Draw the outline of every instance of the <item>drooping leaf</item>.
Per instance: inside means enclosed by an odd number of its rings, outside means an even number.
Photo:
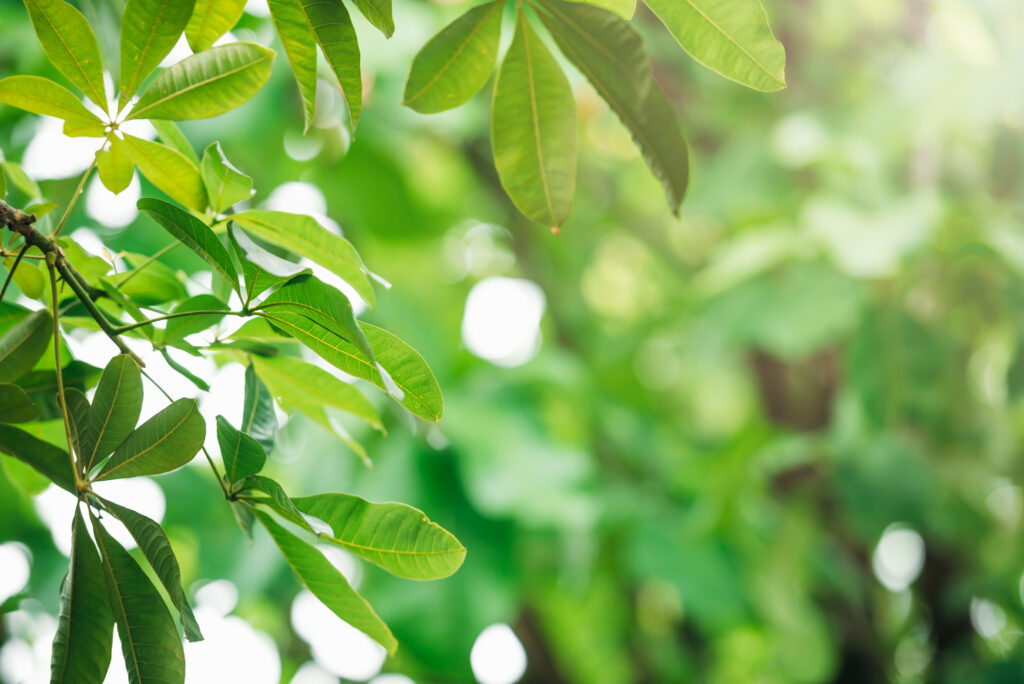
[[[110,139],[109,148],[98,150],[96,154],[97,168],[99,176],[105,187],[116,195],[122,192],[130,183],[134,174],[135,163],[129,147],[124,141],[115,136]]]
[[[126,134],[124,141],[135,163],[143,175],[158,188],[174,200],[190,208],[200,211],[205,209],[207,202],[206,193],[199,170],[187,157],[173,148],[158,142],[149,141]]]
[[[267,210],[251,210],[238,213],[232,217],[239,226],[268,243],[282,247],[309,259],[331,271],[351,285],[370,307],[376,306],[376,299],[366,269],[354,247],[347,240],[330,232],[309,215]]]
[[[141,198],[138,203],[138,208],[145,211],[174,237],[194,251],[230,283],[235,290],[239,290],[237,271],[225,247],[209,227],[190,214],[169,203],[151,198]]]
[[[193,52],[200,52],[209,49],[217,39],[233,28],[241,17],[247,0],[196,0],[194,10],[185,30],[187,40]]]
[[[391,0],[355,0],[357,6],[365,18],[388,38],[392,36],[395,28],[392,13],[392,4]]]
[[[203,640],[203,636],[181,584],[181,574],[179,565],[166,534],[159,524],[141,513],[104,499],[103,505],[124,524],[167,591],[172,603],[179,612],[181,623],[187,639],[194,642]]]
[[[69,454],[64,450],[15,427],[0,423],[0,451],[27,464],[62,488],[72,493],[77,493]]]
[[[389,375],[390,384],[358,348],[343,338],[308,319],[291,313],[265,312],[264,316],[274,325],[291,335],[336,367],[352,376],[367,380],[390,393],[404,406],[416,415],[431,421],[439,420],[443,409],[441,393],[433,374],[421,356],[396,336],[384,330],[365,323],[360,323],[375,353],[376,359]]]
[[[194,374],[187,368],[173,359],[166,349],[162,349],[161,353],[165,361],[171,369],[183,376],[191,382],[202,391],[206,392],[210,392],[210,386],[206,381]],[[179,343],[179,347],[184,343]]]
[[[217,116],[240,106],[253,97],[262,87],[269,77],[275,52],[255,43],[239,42],[216,47],[188,57],[158,74],[140,98],[127,119],[142,118],[180,120],[199,119]]]
[[[318,324],[344,338],[356,346],[371,362],[376,363],[373,351],[366,337],[355,318],[351,303],[341,292],[311,275],[296,276],[296,277],[277,290],[258,306],[258,310],[295,313],[309,318]]]
[[[88,21],[79,10],[63,0],[24,0],[36,33],[50,62],[67,78],[103,110],[107,109],[106,93],[103,78],[103,68],[97,41]]]
[[[125,6],[121,26],[120,53],[120,77],[119,100],[122,107],[139,88],[143,81],[171,51],[192,15],[195,0],[128,0]]]
[[[180,684],[184,683],[185,665],[182,644],[173,620],[161,596],[137,562],[106,530],[93,516],[92,523],[101,556],[110,607],[117,625],[129,682],[133,684],[155,683]]]
[[[225,478],[229,483],[233,483],[250,475],[254,475],[262,469],[266,460],[266,453],[262,446],[255,439],[244,432],[235,428],[222,416],[217,416],[217,437],[225,470]]]
[[[300,510],[325,522],[331,527],[333,534],[319,536],[399,576],[414,579],[436,579],[449,576],[460,567],[467,551],[453,535],[428,519],[424,513],[415,508],[400,503],[372,503],[354,495],[333,493],[298,498],[293,501]]]
[[[254,366],[251,364],[246,367],[245,376],[245,389],[241,430],[257,441],[268,455],[272,450],[278,427],[278,422],[274,411],[273,400],[269,390],[257,375]]]
[[[173,121],[155,119],[150,122],[156,131],[160,140],[184,155],[198,168],[201,163],[192,145]]]
[[[87,430],[81,435],[82,459],[87,473],[119,445],[132,433],[140,416],[143,392],[140,368],[130,356],[123,354],[113,357],[104,370],[93,398]]]
[[[761,0],[647,0],[648,5],[687,52],[700,63],[730,79],[754,89],[764,91],[776,91],[785,87],[785,49],[772,33]]]
[[[76,506],[72,526],[71,553],[69,571],[62,584],[57,632],[54,638],[51,659],[51,684],[91,684],[104,680],[111,658],[114,618],[109,605],[107,588],[104,579],[104,572],[99,553],[85,528],[80,509]]]
[[[171,344],[182,340],[189,335],[205,330],[214,325],[223,318],[223,314],[209,313],[195,315],[169,319],[160,339],[166,344]],[[182,301],[171,310],[170,314],[177,314],[200,311],[220,311],[227,312],[230,308],[218,298],[210,294],[200,294]]]
[[[206,427],[194,399],[179,399],[139,426],[117,449],[95,479],[104,480],[164,473],[175,469],[188,463],[198,452],[203,443]]]
[[[544,5],[547,12],[539,15],[563,53],[583,74],[629,130],[650,169],[663,185],[671,208],[677,214],[687,187],[689,177],[688,146],[680,131],[674,110],[654,80],[642,40],[627,22],[610,13],[591,6],[558,0],[545,0]]]
[[[79,129],[99,128],[99,134],[103,136],[103,122],[83,105],[79,98],[62,86],[46,78],[26,75],[6,77],[0,81],[0,102],[30,112],[59,118]]]
[[[481,89],[493,71],[497,56],[504,0],[496,0],[471,9],[447,26],[424,45],[414,58],[405,87],[403,104],[421,113],[441,112],[462,105]]]
[[[328,63],[338,80],[348,105],[352,129],[356,129],[362,108],[362,85],[360,67],[360,54],[356,34],[347,10],[340,0],[296,0]]]
[[[316,72],[317,62],[316,41],[303,10],[298,0],[268,0],[268,5],[273,21],[286,53],[302,100],[304,119],[304,133],[308,131],[314,117],[317,83]]]
[[[268,477],[257,475],[251,475],[245,478],[243,490],[250,495],[254,490],[267,494],[269,498],[262,501],[289,521],[313,533],[312,528],[278,482]]]
[[[392,633],[364,599],[352,589],[343,575],[316,549],[308,545],[286,530],[267,513],[257,508],[255,514],[277,544],[288,562],[304,585],[338,617],[365,633],[386,648],[389,653],[394,653],[398,645]]]
[[[554,227],[560,226],[568,217],[575,189],[577,157],[577,130],[576,107],[571,88],[561,68],[530,26],[521,8],[517,17],[515,36],[501,67],[494,92],[492,111],[492,142],[495,162],[502,185],[518,209],[530,219]]]
[[[253,179],[239,171],[226,159],[219,143],[215,142],[205,149],[201,165],[202,178],[205,185],[210,206],[218,213],[239,202],[250,198],[253,193]]]
[[[333,429],[324,407],[333,407],[356,416],[378,430],[383,430],[379,415],[373,406],[354,385],[342,381],[320,368],[294,357],[281,355],[267,358],[252,356],[253,367],[266,384],[272,394],[285,406],[297,409],[328,429]]]
[[[7,382],[16,380],[30,371],[46,350],[53,333],[53,325],[51,314],[45,310],[38,310],[26,316],[0,337],[0,382]]]
[[[0,383],[0,422],[7,423],[19,423],[33,421],[39,416],[39,410],[20,386],[9,383]]]

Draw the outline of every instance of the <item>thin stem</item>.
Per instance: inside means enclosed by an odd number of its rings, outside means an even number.
[[[92,162],[83,175],[78,185],[54,231],[52,237],[56,238],[59,234],[83,190],[86,183],[97,163],[94,157]]]
[[[29,247],[30,246],[26,243],[19,252],[13,264],[9,270],[6,278],[0,291],[0,300],[2,300],[5,293],[22,258]]]
[[[26,254],[22,257],[26,259],[39,260],[45,260],[45,255]],[[18,257],[18,252],[3,250],[0,253],[0,257]]]
[[[54,259],[48,259],[47,264],[50,278],[53,320],[55,373],[57,381],[58,401],[62,413],[68,448],[68,452],[77,491],[81,492],[84,485],[75,458],[70,426],[70,422],[62,374],[62,368],[60,354],[60,345],[59,309],[55,267],[53,263]]]
[[[120,334],[161,321],[183,317],[199,315],[222,315],[247,316],[252,315],[247,311],[200,310],[194,311],[180,312],[159,316],[134,323],[116,327],[113,330],[118,334]]]
[[[230,492],[219,474],[210,454],[204,444],[201,449],[205,456],[226,499],[230,498]],[[171,396],[163,389],[161,385],[154,380],[150,374],[143,370],[142,375],[154,385],[164,396],[168,401],[172,401]]]
[[[119,289],[137,274],[162,256],[168,253],[182,243],[174,242],[158,251],[128,273],[124,279],[119,281],[115,286]]]
[[[68,268],[65,262],[63,266],[59,260],[55,266],[66,282],[67,282],[102,330],[117,346],[121,352],[132,357],[140,367],[144,367],[144,362],[118,337],[118,333],[110,323],[104,314],[100,312],[83,286],[78,280],[73,271]]]

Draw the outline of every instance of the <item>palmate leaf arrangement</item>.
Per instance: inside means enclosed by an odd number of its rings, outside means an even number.
[[[300,358],[302,345],[348,376],[376,386],[417,417],[436,422],[442,414],[442,395],[425,359],[392,333],[356,320],[349,298],[296,262],[304,256],[343,279],[371,308],[376,302],[371,277],[353,246],[306,215],[235,208],[253,195],[253,180],[230,163],[217,142],[198,155],[173,121],[214,117],[248,102],[269,78],[274,51],[250,41],[213,45],[240,19],[245,0],[128,0],[123,12],[117,103],[108,101],[100,50],[87,18],[65,0],[24,0],[33,25],[49,61],[91,104],[52,80],[30,75],[0,79],[0,103],[63,120],[65,135],[102,138],[101,146],[55,226],[39,186],[11,161],[0,162],[0,221],[10,232],[1,251],[8,271],[0,296],[0,450],[9,479],[31,494],[52,483],[77,496],[69,569],[61,588],[59,625],[52,652],[53,682],[101,682],[108,669],[115,623],[130,681],[183,682],[185,666],[181,639],[202,640],[169,539],[156,521],[96,494],[91,484],[118,478],[158,475],[186,465],[202,450],[242,528],[249,537],[257,520],[266,529],[301,582],[337,615],[394,653],[398,642],[372,608],[314,545],[318,542],[338,546],[401,577],[424,580],[446,577],[459,569],[467,552],[454,536],[408,505],[372,503],[347,493],[292,497],[261,471],[276,439],[275,404],[307,414],[365,459],[367,454],[331,417],[339,410],[382,430],[378,411],[356,386]],[[518,209],[538,222],[557,227],[567,218],[574,190],[577,150],[575,106],[568,80],[527,16],[542,23],[555,44],[621,118],[677,211],[688,180],[687,148],[673,109],[653,79],[641,39],[628,23],[636,1],[497,0],[472,8],[431,39],[415,57],[405,90],[405,104],[424,114],[449,109],[468,101],[488,80],[496,62],[503,15],[514,13],[514,37],[496,78],[492,120],[493,151],[501,182]],[[784,51],[772,35],[759,0],[648,0],[648,5],[696,60],[743,84],[768,92],[784,86]],[[346,97],[353,130],[361,112],[359,50],[351,18],[340,0],[268,0],[269,9],[298,85],[307,129],[314,115],[318,45]],[[151,256],[122,254],[131,268],[121,271],[59,234],[93,169],[114,194],[125,190],[136,169],[172,201],[144,197],[137,205],[176,240],[169,248]],[[169,346],[193,355],[214,354],[246,364],[242,424],[218,417],[215,426],[224,475],[203,446],[207,427],[193,399],[178,399],[139,426],[145,365],[124,339],[142,340],[203,391],[210,387],[167,353]],[[189,297],[179,277],[158,258],[182,243],[201,257],[214,274],[210,293]],[[119,351],[102,370],[70,358],[61,327],[103,331]],[[390,0],[355,0],[360,12],[388,37],[394,32]],[[198,347],[188,341],[231,315],[248,319],[236,332]],[[120,520],[139,546],[139,556],[128,553],[104,527],[104,519]],[[184,32],[194,54],[152,75]],[[124,133],[121,123],[149,119],[159,142]],[[24,297],[45,305],[35,311],[3,299],[12,281]],[[8,205],[8,181],[25,208]]]

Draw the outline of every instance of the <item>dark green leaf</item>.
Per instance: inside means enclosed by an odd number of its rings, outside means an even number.
[[[119,100],[122,107],[139,88],[143,81],[171,51],[192,15],[195,0],[128,0],[125,6],[121,26],[120,55],[120,89]]]
[[[139,209],[144,210],[173,236],[194,251],[231,284],[234,289],[239,289],[236,269],[225,247],[211,230],[197,218],[173,205],[153,198],[141,198],[138,203]]]
[[[87,20],[76,8],[62,0],[24,0],[36,33],[50,62],[67,78],[103,110],[107,109],[106,93],[103,78],[103,69],[97,40]]]
[[[225,157],[219,143],[214,142],[205,150],[201,165],[201,173],[211,208],[216,212],[221,212],[238,202],[248,199],[253,195],[253,179],[237,170]]]
[[[72,526],[71,557],[69,571],[62,584],[57,632],[54,638],[51,659],[51,684],[93,684],[104,680],[111,658],[114,618],[109,606],[102,562],[93,542],[85,528],[80,509],[76,506]]]
[[[72,440],[73,449],[77,456],[77,462],[84,472],[88,472],[88,468],[85,468],[82,444],[84,440],[89,438],[91,427],[90,423],[91,417],[91,406],[84,393],[76,388],[66,387],[65,391],[68,425]]]
[[[25,317],[0,337],[0,382],[15,381],[30,371],[46,350],[53,333],[52,315],[46,310],[38,310]]]
[[[18,384],[26,393],[41,411],[40,420],[46,420],[61,418],[61,413],[57,403],[57,383],[54,369],[33,371],[19,379]],[[83,391],[87,385],[92,385],[102,370],[80,361],[72,361],[62,369],[63,383],[67,390]]]
[[[504,0],[497,0],[471,9],[446,27],[423,46],[414,58],[404,92],[404,104],[421,113],[433,113],[448,110],[464,103],[483,87],[493,70],[497,56]]]
[[[206,381],[192,373],[189,369],[180,364],[172,358],[166,349],[162,349],[161,353],[165,361],[171,369],[178,373],[193,383],[196,387],[205,392],[210,392],[210,386]]]
[[[194,53],[209,49],[217,39],[233,28],[241,17],[247,0],[196,0],[193,14],[187,25],[185,32],[189,45]]]
[[[518,209],[530,219],[552,227],[559,227],[568,218],[575,189],[577,158],[577,125],[575,100],[569,83],[559,65],[530,26],[521,8],[517,17],[515,36],[501,67],[494,92],[492,111],[492,143],[495,162],[502,185]]]
[[[194,642],[204,639],[181,584],[181,574],[178,562],[166,534],[159,524],[138,512],[104,499],[103,505],[124,524],[165,588],[173,604],[180,614],[181,623],[187,639]]]
[[[562,52],[581,71],[629,130],[650,169],[663,185],[673,212],[678,213],[689,180],[688,147],[680,131],[674,110],[654,80],[641,37],[622,19],[598,8],[559,0],[545,0],[546,13],[540,15]]]
[[[189,335],[203,331],[214,325],[223,318],[223,314],[195,314],[197,315],[168,319],[161,338],[164,343],[170,344],[182,340]],[[198,311],[229,311],[229,307],[224,302],[210,294],[200,294],[185,300],[174,307],[170,313],[177,314]]]
[[[262,469],[265,463],[267,454],[262,446],[255,439],[244,432],[235,428],[222,416],[217,416],[217,437],[225,470],[225,479],[231,484],[250,475],[254,475]]]
[[[189,462],[198,452],[203,443],[205,435],[205,423],[199,413],[196,401],[191,399],[179,399],[142,424],[120,445],[95,479],[100,480],[159,474],[173,470]]]
[[[20,429],[0,423],[0,452],[16,458],[30,466],[62,488],[72,493],[77,493],[70,458],[67,452]]]
[[[142,118],[180,120],[201,119],[220,115],[244,104],[260,90],[269,77],[275,52],[255,43],[239,42],[216,47],[188,57],[158,74],[140,98],[127,119]]]
[[[263,210],[251,210],[239,213],[232,217],[239,226],[267,243],[281,247],[309,259],[326,268],[350,284],[369,306],[375,307],[376,301],[367,271],[354,247],[347,240],[328,231],[309,215]]]
[[[143,391],[140,368],[130,356],[121,354],[111,360],[103,372],[94,395],[87,429],[79,436],[82,451],[81,456],[85,471],[89,471],[126,439],[133,431],[138,421],[141,410]]]
[[[368,603],[352,589],[343,575],[316,549],[306,544],[286,530],[267,513],[256,508],[255,514],[277,544],[289,564],[306,587],[341,619],[365,633],[383,646],[392,654],[396,651],[398,644],[388,627],[376,614]]]
[[[35,406],[22,388],[17,385],[6,383],[0,383],[0,422],[7,423],[17,423],[33,421],[39,416],[39,409]]]
[[[245,390],[242,423],[241,427],[242,431],[251,436],[260,444],[268,455],[272,450],[278,428],[278,424],[271,395],[267,388],[256,374],[254,366],[251,364],[246,367],[245,378]]]
[[[332,493],[299,498],[293,501],[300,510],[325,522],[331,527],[333,535],[318,535],[398,576],[413,579],[436,579],[449,576],[460,567],[467,551],[453,535],[429,520],[423,512],[407,505],[395,503],[372,503],[353,495]]]
[[[129,681],[132,684],[158,683],[163,684],[179,684],[184,682],[185,664],[182,644],[173,620],[162,598],[140,566],[93,516],[92,521],[97,543],[100,550],[107,586],[110,607],[117,625]]]

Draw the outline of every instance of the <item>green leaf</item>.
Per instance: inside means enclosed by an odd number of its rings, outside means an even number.
[[[244,432],[235,428],[222,416],[217,416],[217,437],[225,470],[225,479],[231,484],[250,475],[254,475],[262,469],[265,463],[267,454],[262,446],[255,439]]]
[[[502,16],[505,0],[496,0],[471,9],[447,26],[424,45],[414,58],[405,87],[403,104],[421,113],[436,113],[456,107],[466,102],[483,87],[493,71],[497,56]]]
[[[392,4],[391,0],[355,0],[357,6],[365,18],[388,38],[392,36],[395,28],[392,13]]]
[[[276,313],[284,311],[301,315],[309,318],[326,329],[344,338],[355,345],[371,362],[376,363],[373,350],[357,322],[350,302],[340,291],[310,275],[302,275],[294,278],[271,295],[258,306],[256,310],[265,311],[272,310]]]
[[[201,172],[211,207],[218,213],[239,202],[250,198],[253,193],[253,179],[239,171],[226,159],[219,143],[215,142],[206,148],[201,165]]]
[[[338,79],[349,109],[350,119],[353,131],[357,126],[362,106],[362,86],[360,66],[360,54],[356,34],[348,12],[340,0],[297,0],[299,7],[307,22],[330,67]]]
[[[106,188],[115,194],[122,192],[130,183],[134,174],[135,163],[130,147],[122,140],[115,136],[110,139],[109,148],[96,151],[97,167],[100,179]]]
[[[278,428],[278,422],[274,411],[273,400],[269,390],[257,375],[253,364],[246,366],[245,379],[245,390],[242,423],[241,427],[242,431],[251,436],[260,444],[268,456],[272,449]]]
[[[174,237],[194,251],[218,273],[226,279],[236,291],[239,290],[237,271],[226,249],[211,229],[194,216],[169,203],[153,198],[141,198],[137,205],[139,209],[145,211]]]
[[[38,310],[26,316],[0,337],[0,382],[14,381],[30,371],[46,350],[53,333],[53,324],[51,314],[45,310]]]
[[[624,20],[629,20],[633,18],[636,10],[637,0],[572,0],[583,3],[613,12]]]
[[[376,300],[366,269],[354,247],[347,240],[330,232],[309,215],[265,210],[249,210],[232,216],[237,225],[268,243],[287,249],[326,268],[347,282],[371,307],[375,307]]]
[[[92,522],[97,544],[100,550],[107,586],[109,603],[117,626],[129,682],[133,684],[144,684],[148,683],[173,684],[184,682],[185,666],[182,643],[173,620],[162,598],[143,570],[127,551],[92,516]]]
[[[518,209],[530,219],[554,227],[560,226],[568,217],[575,189],[577,157],[577,125],[575,100],[569,83],[559,65],[529,25],[521,8],[517,15],[516,33],[499,72],[494,94],[492,110],[492,142],[495,162],[502,185]]]
[[[210,392],[210,385],[204,380],[194,374],[185,367],[174,360],[170,355],[166,349],[161,349],[161,353],[165,361],[171,369],[178,373],[193,383],[196,387],[205,392]]]
[[[130,356],[123,354],[113,357],[103,371],[93,398],[87,429],[80,435],[82,451],[81,456],[85,471],[89,471],[123,442],[133,431],[139,419],[143,395],[143,389],[140,368]]]
[[[647,0],[647,4],[665,25],[680,44],[693,58],[705,66],[734,81],[760,91],[776,91],[785,87],[785,49],[772,33],[761,0]]]
[[[77,129],[85,129],[98,127],[103,136],[103,122],[83,105],[79,98],[62,86],[48,79],[36,76],[20,75],[0,79],[0,102],[32,113],[50,116],[64,120]]]
[[[182,588],[180,567],[165,532],[159,524],[144,515],[105,499],[101,499],[105,507],[124,524],[167,591],[172,603],[179,612],[181,623],[187,639],[193,642],[202,641],[203,637],[191,607]]]
[[[124,141],[136,165],[144,176],[158,188],[174,200],[192,209],[199,211],[205,210],[207,203],[206,193],[199,170],[187,157],[173,148],[157,142],[149,141],[125,134]]]
[[[250,493],[255,490],[268,494],[270,498],[261,502],[269,506],[288,520],[310,532],[314,532],[312,528],[278,482],[270,478],[258,475],[252,475],[245,478],[243,490]]]
[[[264,511],[256,509],[255,514],[277,544],[288,563],[305,586],[336,615],[349,624],[365,633],[383,646],[392,654],[397,650],[397,642],[385,623],[378,617],[371,607],[349,584],[343,575],[316,549],[308,545],[286,530]]]
[[[120,53],[120,106],[123,107],[139,88],[143,81],[171,51],[189,20],[196,0],[128,0],[125,6],[121,26]]]
[[[109,667],[112,647],[114,618],[109,605],[103,567],[99,554],[84,526],[84,522],[80,509],[76,504],[72,527],[71,559],[68,573],[62,584],[57,632],[53,641],[51,661],[51,682],[65,684],[90,684],[103,681]]]
[[[186,38],[191,49],[197,53],[211,48],[214,42],[232,28],[242,16],[246,0],[196,0],[193,13],[185,29]]]
[[[12,275],[12,279],[23,295],[31,299],[38,299],[42,296],[47,283],[41,267],[28,260],[22,260]],[[13,268],[15,259],[11,257],[5,257],[3,261],[4,267],[9,271]]]
[[[18,384],[41,411],[41,420],[49,420],[62,417],[57,400],[57,384],[55,372],[52,368],[45,370],[35,370],[19,379]],[[66,391],[77,391],[80,395],[87,385],[92,386],[102,370],[80,361],[71,361],[62,370],[63,381]]]
[[[160,304],[187,297],[187,291],[175,271],[163,263],[138,254],[130,253],[122,253],[123,257],[134,269],[110,276],[110,280],[117,286],[121,293],[142,305]]]
[[[333,407],[356,416],[378,430],[384,430],[379,415],[373,406],[354,385],[342,381],[323,369],[294,357],[280,355],[268,358],[252,356],[253,367],[266,384],[269,390],[283,405],[296,408],[325,427],[331,429],[324,407]]]
[[[39,203],[34,203],[25,208],[25,213],[30,214],[35,214],[37,218],[41,218],[49,213],[58,206],[56,203],[50,202],[37,202]]]
[[[544,0],[545,13],[539,14],[560,49],[590,82],[630,132],[649,167],[664,186],[671,209],[677,214],[689,181],[688,146],[680,131],[675,112],[655,81],[641,37],[625,21],[610,13],[594,7],[557,0]]]
[[[39,415],[39,410],[20,386],[8,383],[0,383],[0,423],[18,423],[34,421]]]
[[[100,480],[159,474],[173,470],[186,464],[197,454],[204,441],[206,426],[199,412],[196,401],[191,399],[179,399],[142,424],[120,445],[95,479]]]
[[[0,423],[0,451],[27,464],[62,488],[72,493],[77,493],[70,458],[67,452],[20,429]]]
[[[356,496],[345,494],[321,494],[294,499],[294,503],[302,511],[327,523],[333,531],[333,535],[323,534],[319,536],[381,567],[397,576],[423,580],[447,577],[461,567],[467,551],[454,536],[435,523],[431,522],[424,513],[413,507],[396,503],[372,503]]]
[[[6,176],[3,170],[3,166],[4,165],[0,164],[0,199],[6,199],[7,195],[7,185]]]
[[[316,42],[302,8],[297,0],[268,0],[268,5],[273,21],[286,53],[302,99],[305,126],[304,133],[308,131],[314,117],[317,81],[316,75],[317,63]]]
[[[156,131],[160,140],[184,155],[198,168],[200,164],[200,160],[191,144],[174,122],[166,120],[159,120],[155,119],[150,122]]]
[[[404,406],[416,415],[428,420],[436,421],[440,419],[443,409],[441,393],[433,374],[421,356],[392,333],[365,323],[360,324],[375,353],[378,362],[391,377],[385,379],[374,364],[367,359],[358,348],[343,338],[304,317],[289,313],[272,311],[262,313],[271,323],[294,337],[337,368],[355,377],[367,380],[390,393]]]
[[[141,323],[147,320],[147,317],[135,303],[125,296],[107,279],[101,278],[99,281],[100,286],[111,301],[125,312],[137,323]],[[156,332],[151,325],[144,325],[132,331],[130,334],[140,335],[149,340],[154,340]]]
[[[72,439],[72,447],[81,465],[84,460],[82,442],[90,436],[91,405],[82,390],[72,387],[65,387],[65,398],[69,431]],[[87,472],[88,468],[82,468]]]
[[[169,344],[183,340],[187,336],[203,331],[214,325],[223,318],[223,314],[199,314],[192,316],[185,316],[168,320],[161,338],[164,343]],[[185,300],[174,307],[170,313],[175,314],[197,311],[229,311],[229,307],[217,297],[209,294],[200,294]]]
[[[310,269],[277,256],[259,245],[243,231],[229,228],[229,236],[242,267],[245,286],[245,304],[247,305],[257,296],[268,289],[278,287],[298,274],[309,273]]]
[[[182,120],[209,118],[231,111],[248,101],[259,91],[270,76],[272,63],[275,53],[271,50],[255,43],[239,42],[216,47],[188,57],[158,74],[140,98],[127,118],[131,119],[140,118]]]
[[[246,504],[240,501],[231,501],[231,507],[232,511],[239,526],[243,531],[250,544],[253,545],[254,541],[252,529],[255,517],[251,508]]]
[[[21,166],[13,162],[5,161],[0,163],[0,167],[4,169],[7,179],[20,191],[31,199],[37,199],[42,197],[41,190],[36,182],[30,178]]]
[[[103,78],[103,68],[97,41],[88,21],[76,8],[62,0],[24,0],[37,35],[50,62],[67,78],[105,112],[108,106]]]

